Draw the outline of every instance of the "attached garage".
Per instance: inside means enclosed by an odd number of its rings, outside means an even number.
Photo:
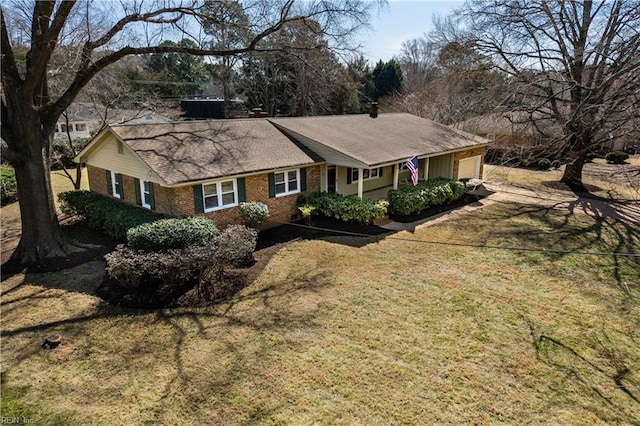
[[[467,178],[480,178],[480,172],[481,160],[482,156],[479,155],[464,159],[459,160],[458,174],[457,179]]]

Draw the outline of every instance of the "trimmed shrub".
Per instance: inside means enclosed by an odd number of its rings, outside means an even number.
[[[314,221],[313,217],[317,214],[316,211],[316,207],[308,204],[304,204],[306,205],[299,206],[298,209],[301,213],[302,217],[307,225],[313,225]]]
[[[179,218],[161,219],[150,223],[146,223],[129,229],[126,234],[127,244],[130,248],[147,252],[154,252],[175,249],[185,248],[189,246],[204,246],[212,243],[219,231],[212,221],[203,217],[188,217],[186,218]]]
[[[561,166],[561,162],[558,160],[553,160],[551,163],[551,168],[558,170]]]
[[[115,251],[105,256],[107,273],[116,285],[124,289],[129,293],[128,300],[133,301],[133,305],[150,307],[169,306],[180,296],[194,289],[200,294],[206,294],[209,300],[217,300],[230,296],[242,287],[235,284],[231,285],[222,280],[226,267],[241,267],[253,262],[252,254],[255,249],[257,240],[257,231],[241,225],[232,225],[223,231],[205,245],[191,245],[183,248],[160,251],[140,251],[120,244]]]
[[[267,205],[261,202],[249,202],[247,203],[240,203],[239,208],[239,213],[243,220],[245,225],[250,228],[257,229],[263,224],[269,215],[269,211]]]
[[[465,188],[465,183],[444,178],[435,178],[420,183],[416,186],[406,186],[397,190],[392,190],[388,192],[387,199],[389,202],[389,211],[395,215],[408,216],[416,214],[432,206],[447,204],[457,200],[464,194]]]
[[[621,151],[614,151],[610,152],[605,155],[605,159],[607,163],[614,164],[623,164],[629,157],[630,156],[626,153]]]
[[[17,186],[14,169],[9,167],[0,167],[0,203],[4,205],[13,202],[17,200]]]
[[[228,265],[235,267],[245,266],[253,262],[253,258],[252,254],[256,248],[258,232],[254,229],[241,225],[230,225],[222,232],[217,237],[214,244],[216,248],[215,257],[215,263],[221,267]]]
[[[139,207],[126,204],[120,201],[105,197],[101,195],[84,190],[61,192],[58,197],[63,213],[81,216],[85,218],[89,227],[101,231],[110,236],[117,239],[124,239],[128,230],[142,224],[156,221],[168,217]]]
[[[336,193],[321,192],[308,195],[303,195],[298,198],[297,202],[299,209],[311,210],[310,212],[316,211],[322,216],[339,220],[345,222],[363,224],[361,225],[371,224],[375,219],[383,217],[387,213],[388,203],[386,200],[379,200],[361,199],[355,196],[346,196]]]
[[[541,158],[543,159],[538,160],[537,165],[538,169],[543,170],[549,170],[552,166],[552,161],[546,158]]]
[[[89,204],[98,200],[95,194],[87,190],[75,190],[63,192],[58,195],[58,199],[61,204],[61,209],[64,214],[82,216],[86,218],[85,214],[88,204]]]
[[[194,246],[183,249],[168,250],[163,252],[148,252],[138,251],[124,245],[118,245],[115,251],[105,255],[106,265],[106,270],[109,276],[117,281],[122,287],[134,290],[141,290],[161,286],[173,289],[185,286],[192,288],[196,285],[200,272],[211,264],[216,251],[215,246],[212,244],[207,246]]]

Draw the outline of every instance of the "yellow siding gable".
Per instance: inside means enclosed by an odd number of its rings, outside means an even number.
[[[157,183],[166,186],[166,183],[154,172],[125,144],[121,142],[121,152],[118,151],[118,139],[110,132],[106,132],[91,151],[91,154],[82,156],[87,165],[93,166],[108,170],[125,175],[137,178],[141,180]]]

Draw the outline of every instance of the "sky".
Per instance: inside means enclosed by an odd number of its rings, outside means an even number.
[[[445,16],[461,5],[463,1],[451,0],[447,1],[437,0],[390,0],[388,6],[373,15],[371,22],[372,29],[368,33],[364,33],[361,37],[365,57],[369,59],[370,63],[374,64],[381,60],[387,62],[400,52],[402,42],[412,39],[422,37],[432,29],[432,19],[433,15]]]

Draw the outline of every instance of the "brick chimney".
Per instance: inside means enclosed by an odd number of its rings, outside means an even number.
[[[252,118],[265,118],[269,116],[268,112],[264,111],[259,107],[257,108],[253,108],[249,113],[249,117]]]
[[[370,106],[370,110],[369,114],[370,118],[377,118],[378,114],[378,103],[376,102],[371,102]]]

